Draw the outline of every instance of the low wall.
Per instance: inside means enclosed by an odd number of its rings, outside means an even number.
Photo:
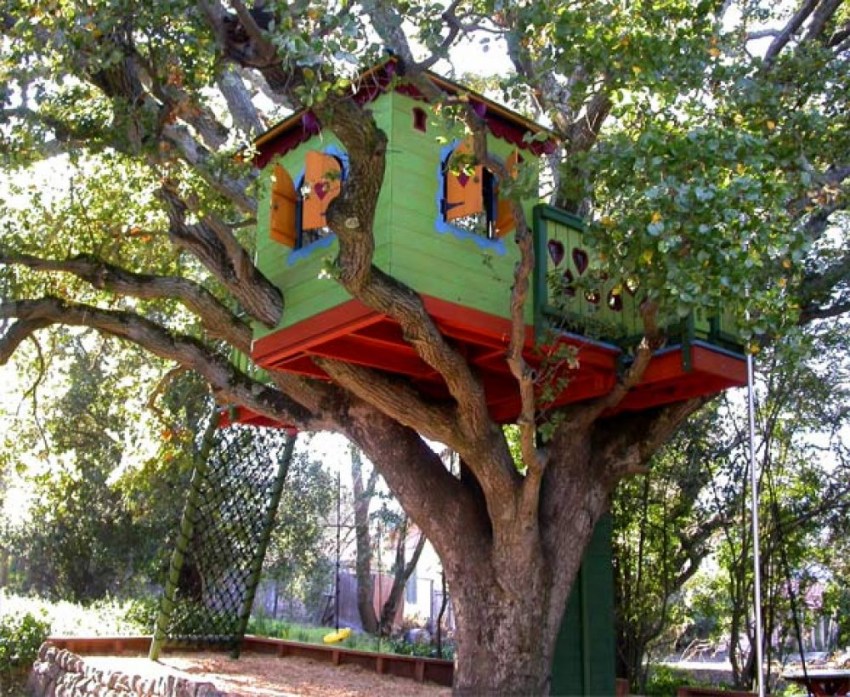
[[[99,670],[87,665],[83,659],[68,650],[57,648],[49,643],[44,643],[40,648],[38,656],[34,664],[27,687],[31,697],[228,697],[228,693],[221,692],[211,683],[193,681],[173,675],[156,678],[143,678],[137,675],[128,675],[117,671]]]

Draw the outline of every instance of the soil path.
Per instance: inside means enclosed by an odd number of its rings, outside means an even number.
[[[418,683],[413,680],[378,674],[353,665],[336,665],[299,657],[280,657],[244,654],[238,661],[222,654],[204,653],[167,653],[156,663],[144,657],[112,656],[82,656],[86,663],[99,668],[151,677],[171,673],[197,681],[214,683],[218,689],[243,697],[354,697],[365,695],[372,697],[450,697],[451,689],[431,683]]]

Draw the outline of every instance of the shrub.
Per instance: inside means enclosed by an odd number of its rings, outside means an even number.
[[[9,672],[20,668],[28,669],[36,658],[41,645],[50,633],[50,626],[47,622],[38,619],[29,612],[18,619],[8,616],[0,618],[0,672]]]
[[[40,620],[31,614],[27,613],[19,617],[0,616],[0,695],[9,695],[20,694],[21,687],[38,653],[39,648],[50,633],[50,626],[46,621]]]
[[[124,612],[124,620],[131,625],[140,629],[144,633],[152,635],[158,614],[160,602],[158,598],[148,596],[131,600],[128,604]]]
[[[664,665],[656,665],[652,667],[644,692],[647,697],[674,697],[679,687],[689,685],[693,685],[693,683],[685,673],[674,669]]]

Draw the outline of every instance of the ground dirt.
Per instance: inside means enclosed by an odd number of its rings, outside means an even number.
[[[151,677],[171,673],[200,682],[213,682],[218,689],[243,697],[354,697],[365,695],[373,697],[449,697],[451,690],[433,683],[418,683],[409,679],[377,674],[354,665],[336,665],[300,657],[281,657],[245,654],[237,660],[221,654],[205,653],[167,653],[156,663],[144,657],[112,656],[82,656],[84,662],[98,668]]]

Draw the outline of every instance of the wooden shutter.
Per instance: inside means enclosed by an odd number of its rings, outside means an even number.
[[[445,173],[445,220],[450,221],[483,212],[483,165],[475,166],[471,174],[468,167],[461,168],[458,172],[457,162],[453,162],[458,155],[468,155],[473,152],[470,141],[464,141],[455,150],[448,159]]]
[[[509,200],[498,197],[497,204],[496,219],[494,225],[495,233],[496,237],[503,237],[515,229],[516,223],[512,210],[511,204]],[[516,179],[519,165],[523,159],[515,149],[507,159],[505,163],[505,167],[510,177]]]
[[[303,199],[302,227],[306,230],[326,228],[326,213],[329,203],[338,196],[341,190],[341,166],[336,157],[317,151],[307,151],[305,165],[305,183],[310,189]]]
[[[297,236],[297,196],[292,179],[284,167],[275,164],[273,171],[273,177],[271,193],[270,237],[274,241],[292,248],[295,247]]]

